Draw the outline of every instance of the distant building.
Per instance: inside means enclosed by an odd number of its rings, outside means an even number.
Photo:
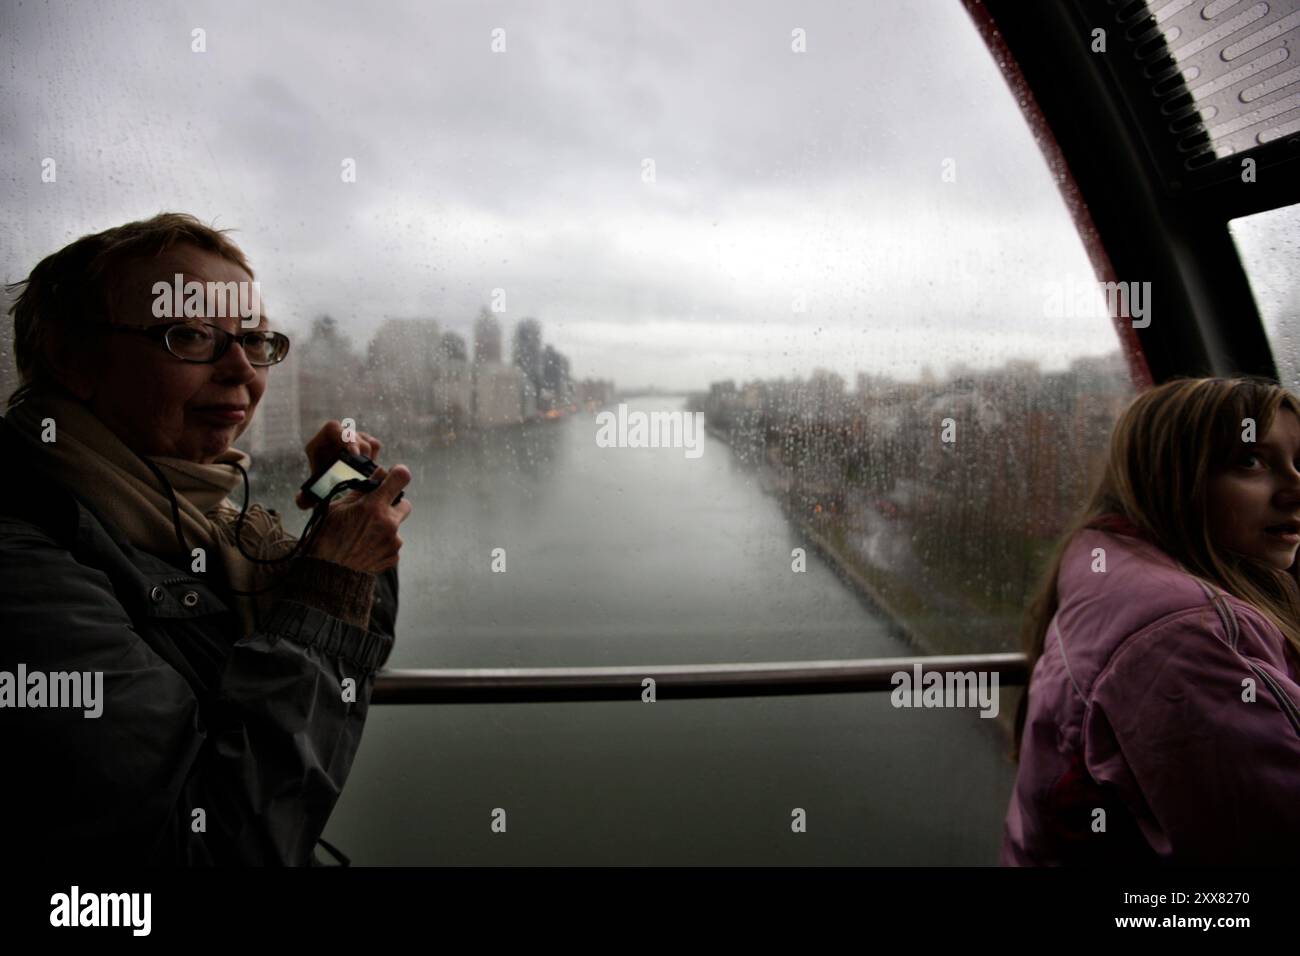
[[[538,395],[531,382],[521,376],[522,404],[521,414],[524,420],[529,421],[539,416],[539,408]]]
[[[614,399],[614,382],[607,380],[585,379],[574,385],[575,400],[589,410],[595,411],[607,405]]]
[[[488,309],[482,309],[475,321],[473,330],[474,340],[474,364],[480,365],[502,362],[502,334],[500,322]]]
[[[497,362],[479,366],[475,369],[473,389],[474,405],[474,421],[477,427],[492,427],[520,423],[523,419],[523,407],[522,398],[525,379],[520,369]]]
[[[467,350],[465,340],[459,333],[449,331],[443,334],[440,343],[441,352],[446,360],[451,361],[467,362]]]
[[[384,434],[421,441],[430,438],[435,428],[435,399],[433,385],[442,362],[441,339],[438,323],[430,319],[406,318],[384,320],[370,342],[368,358],[368,378],[373,388],[384,397],[374,412],[375,428],[382,428]]]
[[[521,370],[535,393],[540,395],[544,386],[543,377],[543,351],[541,325],[536,318],[524,318],[515,326],[513,346],[513,364]]]
[[[360,429],[368,431],[364,419],[375,406],[374,391],[366,377],[364,363],[354,350],[350,341],[333,318],[327,315],[314,320],[310,334],[303,336],[294,336],[290,357],[297,357],[301,431],[304,436],[314,436],[326,421],[351,417],[358,421]]]
[[[461,431],[470,423],[474,400],[472,370],[466,358],[466,347],[463,337],[453,332],[447,332],[442,337],[440,344],[440,362],[432,384],[433,406],[437,421],[444,430],[454,433]]]
[[[284,361],[268,369],[267,387],[250,424],[235,445],[255,458],[261,455],[302,454],[305,444],[301,426],[299,355],[291,348]]]
[[[570,360],[550,345],[545,345],[542,356],[542,384],[556,406],[567,406],[573,399],[573,392],[570,377]]]

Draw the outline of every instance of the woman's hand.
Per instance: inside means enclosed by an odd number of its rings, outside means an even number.
[[[372,435],[359,431],[355,432],[353,441],[345,443],[342,438],[343,430],[341,422],[331,421],[326,423],[304,448],[309,461],[309,476],[315,476],[333,464],[338,459],[340,452],[347,451],[355,455],[361,455],[377,462],[382,443]],[[311,509],[317,502],[300,490],[294,501],[300,509]],[[384,475],[377,473],[371,476],[381,480]]]
[[[306,553],[311,556],[359,571],[377,574],[397,565],[402,542],[397,529],[413,509],[411,503],[405,498],[395,506],[391,503],[413,477],[405,465],[396,465],[389,473],[380,468],[371,477],[382,478],[382,483],[376,490],[364,495],[351,490],[331,501],[327,512]]]

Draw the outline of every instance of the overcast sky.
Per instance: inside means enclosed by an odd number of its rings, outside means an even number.
[[[234,233],[255,267],[272,318],[293,330],[328,310],[360,347],[385,317],[426,317],[464,333],[496,287],[506,291],[505,334],[525,315],[540,318],[545,340],[570,356],[574,375],[700,389],[716,379],[806,375],[817,366],[914,378],[924,364],[939,373],[957,361],[987,367],[1012,357],[1038,359],[1047,369],[1118,347],[1106,320],[1044,318],[1045,284],[1091,281],[1088,263],[1055,184],[1000,74],[958,0],[823,2],[632,2],[182,3],[4,3],[0,14],[0,157],[4,170],[0,278],[20,280],[41,257],[83,234],[167,210],[187,211]],[[45,157],[56,160],[57,182],[40,181]],[[206,30],[206,53],[191,52],[193,29]],[[356,183],[341,180],[343,159],[356,160]],[[794,29],[806,32],[806,53],[791,51]],[[505,52],[491,51],[495,28],[504,30]],[[656,182],[642,182],[645,159],[654,160]],[[942,181],[946,159],[955,161],[956,182]]]

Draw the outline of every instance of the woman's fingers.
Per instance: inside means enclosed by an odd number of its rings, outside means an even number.
[[[331,425],[337,423],[326,423],[306,444],[304,448],[312,474],[316,474],[323,467],[320,463],[324,455],[325,449],[331,445],[331,440],[328,433]]]
[[[404,465],[395,465],[384,477],[378,489],[373,493],[379,501],[391,507],[393,500],[408,485],[412,477],[410,470]],[[404,499],[395,506],[402,515],[403,520],[410,507],[409,503]]]
[[[353,431],[351,441],[344,442],[344,431],[341,420],[332,420],[324,423],[320,430],[307,442],[305,449],[312,475],[321,473],[338,459],[340,452],[344,451],[376,461],[383,446],[378,438],[366,432]],[[299,491],[294,498],[297,507],[304,510],[312,508],[316,504],[316,500]],[[386,477],[387,471],[381,467],[371,476],[381,481]]]
[[[325,423],[317,433],[305,446],[305,451],[314,471],[318,471],[331,464],[340,450],[345,450],[354,455],[361,455],[375,461],[382,447],[382,442],[371,434],[360,431],[352,432],[350,441],[344,441],[344,431],[340,421],[333,420]]]
[[[383,444],[376,438],[368,433],[358,432],[357,436],[362,445],[362,453],[373,461],[377,461],[378,456]]]
[[[397,465],[387,471],[375,490],[362,497],[350,490],[330,513],[312,545],[312,554],[345,566],[376,573],[396,565],[403,542],[398,530],[399,525],[411,513],[412,505],[404,500],[393,506],[392,501],[411,481],[412,473],[406,465]],[[377,469],[372,478],[379,477]]]

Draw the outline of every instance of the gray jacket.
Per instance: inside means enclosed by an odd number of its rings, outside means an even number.
[[[86,716],[86,707],[53,707],[50,679],[44,706],[0,706],[0,752],[4,770],[0,793],[5,851],[37,861],[161,865],[257,864],[298,865],[314,863],[313,850],[345,782],[360,743],[375,673],[391,654],[397,606],[396,568],[375,577],[309,557],[296,561],[268,614],[254,634],[240,640],[237,619],[217,585],[131,546],[66,489],[32,480],[11,460],[0,486],[0,681],[7,671],[12,691],[21,668],[27,675],[80,672],[87,694],[102,679],[99,717]],[[355,701],[344,691],[347,678],[355,681]],[[39,701],[30,683],[24,703]]]

